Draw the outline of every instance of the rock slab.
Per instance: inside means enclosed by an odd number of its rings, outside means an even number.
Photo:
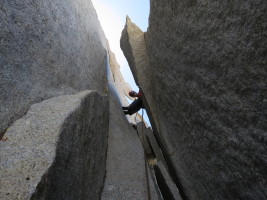
[[[105,175],[105,171],[108,125],[108,100],[106,96],[102,96],[94,91],[84,91],[75,95],[60,96],[32,105],[30,109],[24,117],[16,121],[8,130],[6,134],[8,141],[0,143],[0,199],[11,200],[25,200],[23,199],[39,200],[43,199],[50,200],[70,200],[77,199],[81,200],[90,199],[95,200],[99,199]]]
[[[142,145],[139,139],[135,129],[130,125],[123,112],[116,96],[113,92],[113,90],[110,90],[109,98],[110,102],[110,120],[109,127],[108,146],[107,161],[106,174],[105,185],[102,192],[101,200],[123,200],[127,199],[136,200],[140,200],[147,199],[147,190],[145,168],[145,161],[143,149]]]
[[[136,82],[143,94],[142,99],[148,113],[149,118],[155,129],[158,124],[154,122],[157,118],[156,114],[152,111],[156,111],[154,103],[155,96],[154,98],[152,91],[153,89],[153,75],[154,71],[151,67],[148,58],[146,45],[145,36],[144,32],[135,24],[131,20],[127,15],[126,19],[126,23],[121,35],[120,44],[122,50],[128,62]]]
[[[203,200],[214,199],[222,200],[227,199],[266,199],[267,193],[266,167],[267,137],[267,108],[266,89],[267,85],[266,56],[266,49],[267,45],[266,32],[267,5],[265,0],[255,1],[251,0],[230,2],[214,1],[179,1],[151,0],[151,5],[148,30],[145,36],[145,41],[149,63],[153,71],[151,79],[150,74],[141,74],[141,76],[148,77],[148,83],[152,80],[152,88],[147,95],[157,97],[147,102],[155,113],[153,117],[157,125],[152,128],[158,131],[157,138],[160,144],[172,175],[183,194],[183,198]],[[128,60],[139,60],[136,58],[128,58]],[[142,77],[138,77],[139,84]]]
[[[106,91],[105,55],[107,42],[97,17],[96,13],[90,0],[70,0],[66,1],[58,0],[38,0],[34,1],[30,0],[21,0],[9,1],[5,0],[0,2],[0,83],[0,138],[8,126],[17,119],[23,116],[32,104],[36,103],[55,96],[74,93],[87,89],[96,90],[102,94]]]

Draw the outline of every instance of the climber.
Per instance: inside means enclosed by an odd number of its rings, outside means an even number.
[[[129,94],[129,96],[134,97],[139,97],[131,103],[128,107],[122,107],[126,116],[128,114],[131,115],[137,112],[142,108],[144,108],[141,96],[142,96],[142,92],[139,91],[137,94],[135,91],[130,91]]]

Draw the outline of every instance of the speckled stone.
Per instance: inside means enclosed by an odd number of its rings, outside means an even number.
[[[145,106],[147,111],[150,118],[150,122],[154,125],[154,131],[158,123],[155,123],[156,113],[152,111],[155,110],[154,99],[153,93],[151,92],[153,89],[153,74],[154,72],[149,62],[148,58],[144,32],[135,24],[131,20],[127,15],[126,19],[126,23],[121,35],[120,44],[122,50],[129,64],[130,68],[133,73],[133,76],[136,82],[143,94],[142,99],[143,103]]]
[[[233,199],[266,199],[267,193],[266,171],[267,161],[266,155],[267,149],[267,115],[266,82],[267,78],[266,63],[266,49],[267,45],[266,34],[267,5],[265,0],[256,1],[250,0],[229,2],[215,1],[183,1],[151,0],[151,7],[149,21],[149,27],[145,35],[147,52],[150,65],[153,70],[152,84],[151,95],[155,97],[148,105],[154,105],[152,112],[156,113],[155,121],[157,126],[152,128],[159,131],[157,137],[175,181],[181,190],[184,198],[201,200],[214,199],[218,200]],[[149,75],[143,73],[144,78]]]
[[[90,0],[70,0],[66,1],[58,0],[17,0],[11,1],[5,0],[0,2],[0,106],[0,137],[8,126],[15,120],[23,116],[32,104],[59,95],[74,93],[88,89],[96,90],[101,93],[105,92],[107,83],[105,69],[106,40],[95,11]]]
[[[98,200],[102,189],[105,175],[108,126],[108,101],[107,96],[102,96],[94,91],[84,91],[74,95],[68,95],[56,97],[31,106],[31,107],[25,116],[17,121],[10,127],[6,133],[8,140],[0,143],[0,199],[11,200],[22,200],[26,199],[39,200],[43,199],[58,200],[71,200],[75,199],[80,200],[87,199]]]
[[[101,196],[101,200],[124,200],[128,199],[135,200],[143,200],[147,199],[147,191],[145,165],[144,151],[141,142],[138,137],[136,130],[129,124],[124,114],[120,104],[112,90],[110,90],[109,99],[110,106],[109,110],[110,116],[107,159],[106,174],[105,184]]]

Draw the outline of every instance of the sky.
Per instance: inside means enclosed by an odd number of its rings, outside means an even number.
[[[143,32],[147,31],[149,14],[149,0],[91,0],[97,12],[98,18],[108,40],[111,49],[114,53],[117,61],[120,66],[121,72],[126,82],[128,82],[133,89],[138,92],[138,88],[135,83],[131,72],[126,59],[123,53],[120,48],[120,41],[121,33],[124,27],[126,20],[127,14],[131,19],[131,21],[137,25]],[[145,121],[150,125],[148,118],[145,112],[144,117]],[[141,114],[141,111],[138,112]]]
[[[126,20],[127,14],[131,18],[132,22],[136,24],[142,31],[146,31],[148,26],[149,8],[149,0],[91,0],[97,12],[99,20],[107,38],[111,49],[115,53],[116,59],[120,66],[121,72],[124,77],[125,81],[129,83],[134,90],[138,90],[138,87],[136,86],[127,62],[120,48],[120,41],[121,33],[124,27]]]

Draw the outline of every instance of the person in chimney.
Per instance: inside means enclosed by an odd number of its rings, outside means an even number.
[[[126,107],[122,107],[126,116],[128,114],[131,115],[137,112],[142,108],[144,108],[142,100],[142,93],[140,90],[137,94],[135,91],[130,91],[129,94],[129,96],[133,97],[137,97],[138,98],[134,100],[130,105]]]

